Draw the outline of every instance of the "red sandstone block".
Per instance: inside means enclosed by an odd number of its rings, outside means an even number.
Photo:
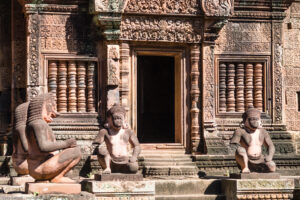
[[[81,191],[81,185],[77,183],[26,183],[25,192],[25,193],[29,194],[33,193],[44,194],[54,193],[71,194],[79,194]]]

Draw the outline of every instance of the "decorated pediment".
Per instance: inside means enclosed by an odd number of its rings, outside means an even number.
[[[125,12],[128,13],[134,13],[153,14],[197,14],[201,12],[200,1],[198,0],[129,0],[126,7],[125,8]]]

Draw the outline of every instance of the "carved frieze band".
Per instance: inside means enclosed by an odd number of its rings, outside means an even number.
[[[195,18],[195,19],[186,18],[182,17],[178,18],[168,17],[155,17],[133,16],[124,16],[122,20],[121,27],[121,34],[120,38],[123,40],[149,41],[157,41],[176,42],[195,43],[199,43],[201,39],[202,28],[202,24],[200,19]]]
[[[282,103],[283,98],[282,96],[283,94],[282,86],[283,87],[282,75],[282,71],[283,63],[282,65],[283,57],[282,36],[282,23],[274,23],[272,28],[273,28],[273,41],[274,52],[273,56],[274,74],[273,79],[274,77],[273,84],[275,88],[274,87],[275,110],[274,117],[275,123],[280,123],[282,122],[282,118],[283,106],[282,108],[283,102]]]
[[[214,88],[215,90],[214,81],[214,69],[213,62],[214,52],[214,47],[209,45],[205,45],[203,48],[203,70],[204,74],[203,85],[203,102],[204,108],[203,112],[204,116],[204,122],[212,122],[214,119],[215,114],[214,107]]]
[[[129,0],[129,1],[125,9],[125,12],[139,13],[162,14],[195,14],[199,13],[200,6],[199,5],[199,1],[197,0],[151,0],[153,1],[145,0]]]
[[[206,16],[228,16],[232,14],[233,14],[233,12],[234,0],[202,0],[202,8]]]
[[[40,26],[39,21],[40,23],[39,15],[37,14],[31,14],[33,15],[29,15],[28,25],[29,29],[29,50],[28,54],[29,62],[29,77],[28,84],[31,86],[38,86],[39,84],[39,34]]]

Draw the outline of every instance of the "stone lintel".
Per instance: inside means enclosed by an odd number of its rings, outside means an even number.
[[[121,195],[124,196],[147,197],[151,197],[155,195],[155,181],[96,181],[92,180],[94,181],[86,181],[82,183],[82,186],[83,190],[92,193],[97,195],[95,196],[108,197],[116,197]]]
[[[11,181],[12,185],[24,186],[25,188],[25,184],[28,182],[33,182],[36,180],[30,176],[21,176],[19,177],[11,177]]]
[[[117,173],[114,173],[110,174],[101,174],[103,175],[97,174],[95,176],[95,180],[102,181],[143,181],[143,177],[142,174],[127,174]]]
[[[238,174],[236,173],[232,173],[231,175],[230,173],[230,178],[237,179],[280,179],[280,174],[278,173],[242,173]]]
[[[81,185],[77,183],[26,183],[25,189],[25,193],[30,194],[34,193],[43,194],[57,193],[66,194],[79,194],[81,191]]]

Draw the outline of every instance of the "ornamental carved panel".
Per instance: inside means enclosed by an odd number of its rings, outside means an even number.
[[[126,8],[125,7],[125,12],[137,13],[166,14],[197,14],[199,11],[199,1],[197,0],[151,0],[153,1],[145,0],[129,0],[129,1]]]
[[[90,43],[87,36],[88,30],[88,26],[82,26],[82,24],[90,24],[86,16],[73,14],[74,15],[47,14],[49,15],[41,15],[40,25],[41,51],[63,51],[84,53],[88,53],[93,52],[93,47]]]
[[[121,34],[120,38],[123,40],[151,41],[181,42],[188,43],[200,43],[201,37],[202,23],[200,19],[191,19],[182,17],[178,18],[170,17],[155,17],[133,16],[124,16],[121,25]]]
[[[227,16],[231,15],[233,11],[234,1],[235,0],[202,0],[202,8],[206,16]]]
[[[238,53],[245,52],[250,53],[248,52],[255,53],[265,53],[269,54],[271,51],[271,23],[257,23],[259,22],[251,23],[253,22],[245,23],[240,23],[230,22],[220,31],[220,37],[217,39],[215,53]]]

